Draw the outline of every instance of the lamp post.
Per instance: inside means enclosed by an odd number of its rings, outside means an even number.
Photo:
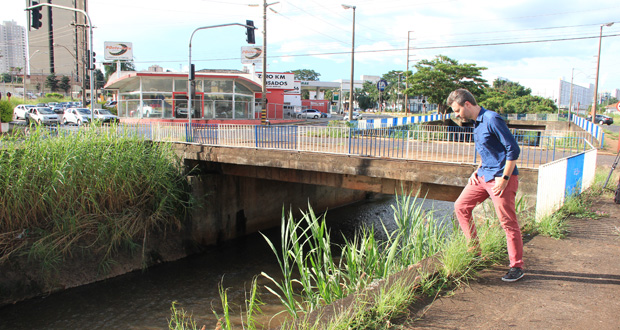
[[[353,9],[352,32],[352,38],[351,61],[351,69],[350,84],[349,107],[349,121],[352,121],[353,115],[353,104],[354,82],[354,61],[355,39],[355,14],[356,6],[347,5],[342,3],[342,7],[345,9]]]
[[[406,72],[410,71],[409,70],[409,61],[410,57],[409,53],[410,47],[410,34],[415,31],[407,31],[408,36],[407,38],[406,65]],[[406,91],[408,88],[408,81],[406,76],[405,84],[406,82],[404,99],[405,101],[405,115],[407,115],[409,110],[408,107],[408,94],[407,96]]]
[[[266,93],[267,95],[266,86],[267,64],[267,8],[272,5],[279,3],[279,1],[267,4],[266,0],[263,0],[263,33],[262,67],[262,73],[261,82],[262,86],[261,95],[261,124],[266,125],[267,110],[266,105]],[[255,7],[260,6],[257,4],[251,4],[247,6]],[[270,8],[270,10],[275,11]]]
[[[600,27],[600,32],[598,49],[597,64],[596,72],[595,85],[594,91],[593,102],[591,113],[591,119],[592,123],[596,123],[596,111],[598,88],[599,73],[600,61],[601,46],[602,40],[602,31],[604,26],[610,27],[614,24],[612,21],[611,23],[603,24]]]
[[[27,93],[26,92],[26,77],[28,73],[29,69],[29,62],[32,57],[40,51],[41,50],[36,50],[33,54],[26,58],[25,68],[23,78],[23,86],[24,91],[23,93],[24,101],[25,103]]]
[[[404,73],[399,71],[398,72],[394,72],[398,75],[397,95],[397,102],[396,102],[400,107],[400,91],[401,79],[401,75]],[[401,110],[400,108],[399,110]]]
[[[69,7],[62,6],[48,3],[41,3],[34,6],[27,7],[26,10],[30,10],[44,6],[66,10],[82,13],[86,17],[88,25],[89,30],[88,47],[90,49],[88,61],[88,69],[90,72],[90,85],[91,93],[90,97],[91,115],[91,123],[94,119],[94,92],[95,94],[94,79],[95,67],[93,61],[93,26],[92,21],[90,17],[86,11]]]

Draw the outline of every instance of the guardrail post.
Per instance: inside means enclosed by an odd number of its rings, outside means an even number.
[[[352,129],[353,128],[349,127],[349,137],[348,150],[348,154],[351,155],[352,145]]]

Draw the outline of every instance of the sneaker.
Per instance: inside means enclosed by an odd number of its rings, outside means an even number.
[[[503,281],[508,282],[513,282],[517,281],[523,277],[524,273],[521,268],[511,267],[509,271],[502,278]]]

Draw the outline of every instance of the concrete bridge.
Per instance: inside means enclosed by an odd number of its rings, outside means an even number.
[[[194,194],[206,206],[193,214],[194,227],[192,231],[195,239],[205,245],[278,226],[283,210],[307,210],[309,205],[318,212],[364,199],[368,193],[395,194],[415,192],[422,198],[449,201],[456,200],[478,162],[470,132],[438,126],[425,127],[419,130],[399,131],[376,129],[353,131],[347,128],[313,127],[275,127],[220,125],[216,127],[198,126],[185,132],[194,143],[178,142],[174,144],[176,152],[193,171],[191,177]],[[529,205],[535,205],[538,186],[538,166],[569,155],[582,152],[586,144],[581,132],[528,130],[535,127],[542,128],[536,123],[527,123],[528,128],[514,133],[520,143],[522,151],[518,165],[520,173],[519,191],[524,195]],[[153,140],[162,140],[154,134]]]

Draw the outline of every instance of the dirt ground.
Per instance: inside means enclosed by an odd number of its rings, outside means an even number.
[[[601,215],[599,219],[579,218],[569,218],[569,232],[565,239],[559,240],[541,236],[536,236],[524,245],[525,277],[516,283],[506,283],[500,280],[508,266],[499,266],[479,272],[479,277],[449,296],[442,297],[421,307],[412,308],[409,317],[395,328],[402,329],[620,329],[620,204],[615,204],[611,192],[592,202],[591,209]],[[617,154],[599,154],[597,164],[608,172]],[[616,187],[619,168],[615,169],[613,179],[607,187]]]

